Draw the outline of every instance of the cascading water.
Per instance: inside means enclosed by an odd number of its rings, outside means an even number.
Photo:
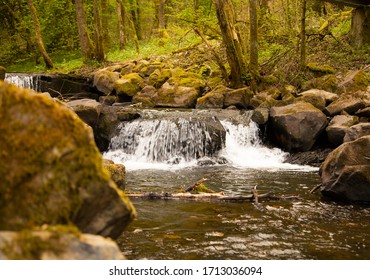
[[[6,73],[5,80],[7,82],[15,85],[22,88],[27,88],[32,89],[36,91],[38,91],[39,87],[39,77],[36,75],[25,74],[19,73]]]
[[[125,164],[127,169],[174,169],[206,164],[230,164],[236,167],[246,168],[273,169],[304,169],[312,172],[312,168],[283,163],[287,154],[276,148],[271,149],[263,146],[260,139],[258,126],[250,120],[250,113],[248,112],[239,115],[235,119],[235,114],[230,118],[226,116],[212,116],[210,111],[174,112],[161,112],[147,111],[150,113],[144,114],[143,118],[119,125],[117,135],[112,138],[108,152],[104,153],[105,158],[110,159],[117,163]]]

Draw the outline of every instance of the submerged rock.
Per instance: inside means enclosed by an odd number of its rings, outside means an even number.
[[[82,122],[76,115],[67,108],[47,97],[37,94],[30,90],[21,89],[0,81],[0,179],[0,230],[20,230],[46,224],[75,224],[82,232],[97,234],[114,238],[118,237],[134,216],[135,211],[131,203],[117,187],[111,179],[107,170],[103,168],[102,158],[95,144],[91,128]]]
[[[325,196],[339,200],[353,202],[370,202],[370,148],[370,136],[364,136],[354,141],[345,143],[330,153],[320,168],[320,173],[322,184],[321,193]]]

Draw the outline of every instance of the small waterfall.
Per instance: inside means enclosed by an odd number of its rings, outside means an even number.
[[[28,88],[37,91],[39,90],[39,77],[36,75],[25,74],[19,73],[6,73],[5,80],[7,82],[15,85],[22,88]]]
[[[125,164],[128,169],[156,169],[183,168],[198,165],[202,163],[213,164],[227,163],[237,168],[276,169],[296,169],[312,171],[312,168],[284,163],[286,153],[277,148],[267,148],[261,143],[258,126],[250,120],[250,112],[229,118],[223,114],[219,116],[212,116],[210,111],[199,113],[195,111],[191,112],[181,112],[174,117],[169,113],[164,112],[154,113],[150,111],[143,118],[119,125],[117,135],[111,139],[109,150],[102,156],[115,162]]]

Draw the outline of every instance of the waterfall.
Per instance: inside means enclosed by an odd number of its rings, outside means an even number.
[[[22,88],[27,88],[32,89],[36,91],[39,91],[39,77],[36,75],[25,74],[19,73],[6,73],[5,80],[7,82],[15,85]]]
[[[174,116],[167,112],[154,113],[155,118],[152,111],[142,118],[129,122],[123,122],[118,126],[117,133],[111,140],[109,149],[103,156],[117,163],[125,164],[128,169],[155,169],[182,168],[200,165],[205,162],[209,164],[228,164],[238,168],[279,169],[312,169],[305,167],[284,163],[287,153],[277,148],[268,148],[263,145],[259,135],[259,129],[256,123],[250,120],[250,112],[239,116],[229,118],[223,114],[219,116],[212,116],[212,112],[206,111],[199,113],[195,110],[191,112],[179,112]]]

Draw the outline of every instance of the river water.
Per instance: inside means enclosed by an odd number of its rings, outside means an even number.
[[[317,168],[293,165],[284,163],[285,153],[277,149],[271,149],[263,146],[260,141],[257,125],[244,119],[238,122],[222,119],[221,123],[226,129],[225,147],[215,156],[228,163],[202,166],[198,163],[203,161],[189,159],[189,155],[184,156],[168,153],[173,145],[165,141],[179,141],[185,134],[188,140],[186,145],[199,144],[198,133],[193,134],[192,130],[182,131],[166,121],[164,124],[172,129],[165,129],[161,123],[154,119],[144,117],[144,120],[122,125],[116,137],[112,139],[110,150],[103,156],[118,162],[125,163],[127,170],[127,192],[175,192],[182,188],[189,186],[201,178],[209,178],[205,185],[215,191],[222,191],[228,195],[241,195],[250,194],[253,187],[257,186],[259,193],[285,194],[298,194],[302,197],[296,200],[263,202],[257,205],[250,202],[212,202],[132,199],[138,213],[137,219],[132,223],[118,240],[121,249],[128,259],[370,259],[370,208],[359,205],[355,206],[339,204],[322,199],[319,194],[310,194],[310,190],[321,183]],[[159,151],[168,151],[157,157],[152,155],[158,147],[152,143],[162,143]],[[181,157],[174,161],[173,157]],[[167,155],[167,160],[161,155]]]

